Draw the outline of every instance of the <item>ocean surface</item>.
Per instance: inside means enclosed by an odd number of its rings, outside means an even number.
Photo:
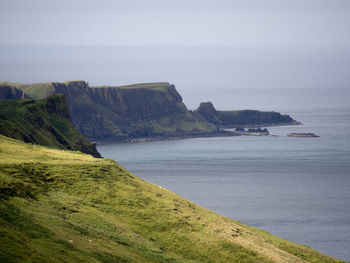
[[[109,157],[120,163],[137,176],[151,182],[165,187],[198,204],[223,215],[240,221],[246,224],[260,228],[279,236],[295,242],[307,245],[329,255],[345,260],[350,262],[350,108],[329,110],[316,109],[300,110],[282,110],[305,125],[296,126],[268,127],[271,134],[276,136],[259,137],[249,136],[209,138],[201,138],[140,143],[99,145],[98,149],[104,157]],[[289,132],[313,132],[321,138],[299,138],[285,137]]]

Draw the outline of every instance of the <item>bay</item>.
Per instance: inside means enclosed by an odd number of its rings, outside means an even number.
[[[268,127],[271,134],[276,136],[259,137],[249,136],[187,139],[139,143],[98,145],[98,149],[104,157],[113,158],[137,176],[175,192],[188,199],[211,210],[249,225],[257,227],[294,242],[305,244],[331,256],[350,261],[350,178],[350,109],[283,110],[305,125],[295,126]],[[291,132],[314,132],[321,138],[293,138],[285,136]]]

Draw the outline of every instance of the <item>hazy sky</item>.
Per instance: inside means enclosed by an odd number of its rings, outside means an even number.
[[[82,45],[258,45],[312,45],[323,46],[335,45],[350,46],[350,1],[345,0],[192,0],[59,0],[0,0],[0,44],[51,44]]]
[[[311,107],[350,107],[350,0],[94,0],[0,0],[0,81],[32,83],[46,81],[86,80],[93,85],[118,85],[145,82],[167,81],[175,84],[188,106],[193,109],[202,101],[212,100],[218,108],[256,108],[265,109]]]

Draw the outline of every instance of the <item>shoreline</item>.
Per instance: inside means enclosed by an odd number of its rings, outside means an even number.
[[[160,141],[167,140],[180,140],[194,138],[202,138],[221,137],[225,137],[240,136],[240,134],[236,133],[235,132],[222,129],[220,129],[220,130],[212,132],[204,133],[196,133],[182,134],[178,134],[159,136],[142,137],[136,138],[131,138],[124,140],[112,140],[102,141],[94,140],[94,143],[96,143],[96,145],[115,144],[129,143],[148,142]]]
[[[226,129],[243,128],[250,128],[267,127],[285,126],[303,125],[305,125],[301,122],[297,121],[293,121],[293,122],[286,123],[268,124],[263,124],[245,125],[234,125],[220,126],[221,129]]]
[[[303,125],[303,123],[297,121],[293,121],[295,122],[289,123],[269,124],[247,125],[240,125],[220,127],[219,130],[211,132],[204,133],[172,134],[160,136],[151,136],[147,137],[131,138],[120,140],[113,139],[109,140],[101,141],[94,139],[89,139],[90,142],[96,143],[96,145],[116,144],[129,143],[135,143],[150,142],[168,140],[179,140],[195,138],[203,138],[222,137],[245,136],[251,136],[247,134],[242,134],[242,133],[229,130],[227,129],[242,128],[268,127],[283,126]]]

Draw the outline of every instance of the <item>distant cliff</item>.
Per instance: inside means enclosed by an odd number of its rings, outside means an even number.
[[[293,119],[288,115],[283,115],[277,112],[269,112],[254,110],[248,110],[226,111],[217,111],[211,102],[205,102],[201,103],[196,112],[209,122],[214,124],[219,127],[223,128],[227,128],[251,126],[262,126],[281,125],[285,125],[300,124]]]
[[[290,116],[274,112],[264,112],[251,110],[233,111],[217,111],[210,102],[202,103],[196,111],[189,111],[183,102],[182,98],[173,85],[166,82],[148,83],[114,87],[105,86],[97,87],[90,87],[86,81],[71,81],[61,83],[55,82],[28,84],[18,84],[0,83],[0,90],[3,86],[16,88],[16,96],[25,96],[37,100],[43,99],[54,94],[65,94],[72,122],[81,133],[91,141],[131,141],[173,138],[223,136],[238,135],[220,128],[272,125],[291,124],[297,124]]]
[[[46,99],[37,101],[25,99],[26,100],[0,100],[0,134],[26,142],[48,146],[63,149],[79,151],[92,155],[95,157],[101,157],[97,151],[95,145],[87,141],[71,123],[69,114],[64,95],[55,95]]]
[[[230,133],[219,130],[216,126],[206,121],[199,115],[188,110],[182,101],[182,98],[176,90],[174,86],[165,82],[140,84],[118,87],[89,87],[88,83],[81,81],[72,81],[63,83],[44,83],[24,85],[19,87],[28,96],[33,99],[41,99],[53,94],[63,94],[65,95],[73,123],[82,134],[92,141],[130,141],[145,138],[160,138],[185,137],[219,135],[226,135]]]

